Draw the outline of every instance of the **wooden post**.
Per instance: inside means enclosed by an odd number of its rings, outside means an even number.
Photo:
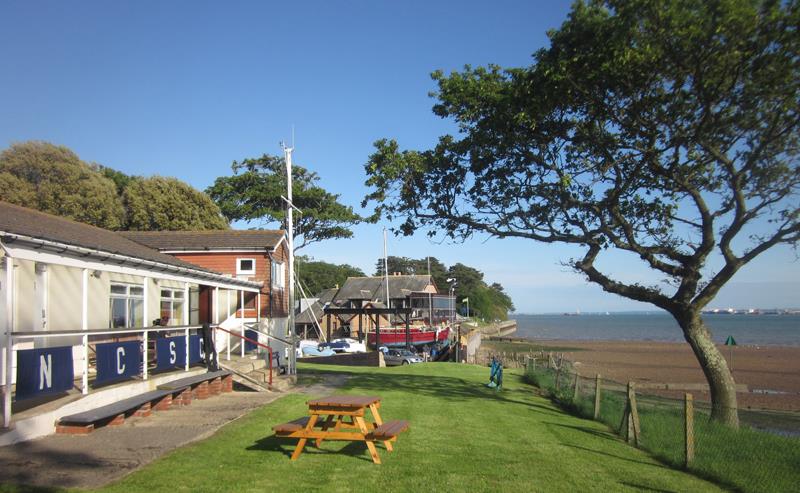
[[[601,395],[601,376],[598,372],[596,375],[595,395],[594,414],[594,419],[597,420],[599,416],[600,411]]]
[[[579,379],[580,377],[578,372],[576,372],[575,375],[574,385],[573,402],[577,402],[579,395]]]
[[[561,368],[560,366],[556,368],[556,376],[554,384],[556,393],[558,391],[560,376],[561,372]]]
[[[635,383],[629,380],[627,388],[627,400],[625,412],[623,418],[623,424],[626,424],[625,429],[626,440],[638,447],[640,435],[640,430],[638,412],[635,396]]]
[[[694,444],[693,421],[693,398],[691,393],[685,393],[685,419],[684,423],[685,441],[685,467],[688,468],[691,464],[694,458]]]

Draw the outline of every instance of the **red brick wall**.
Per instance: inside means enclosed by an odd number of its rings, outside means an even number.
[[[175,257],[190,263],[221,273],[236,276],[237,259],[244,258],[254,258],[256,263],[255,275],[247,277],[248,279],[257,282],[263,282],[261,293],[261,317],[270,317],[270,292],[271,280],[270,276],[271,270],[270,258],[266,253],[248,252],[204,252],[202,253],[173,253]],[[288,288],[284,294],[274,292],[272,302],[272,317],[287,317]],[[276,260],[286,262],[286,249],[282,242],[280,248],[272,255]],[[254,309],[245,309],[245,317],[255,317],[256,313]],[[287,283],[288,281],[288,267],[287,269]]]

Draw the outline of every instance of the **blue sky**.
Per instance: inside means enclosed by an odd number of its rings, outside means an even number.
[[[130,174],[175,176],[203,190],[218,176],[230,174],[231,161],[266,153],[281,154],[280,141],[289,141],[295,126],[295,162],[318,172],[322,185],[358,209],[365,192],[363,166],[377,138],[395,137],[404,148],[426,148],[454,127],[431,114],[433,83],[428,75],[434,70],[456,71],[466,64],[529,65],[533,51],[547,44],[546,31],[561,25],[570,3],[518,1],[397,2],[258,2],[136,1],[120,2],[6,1],[0,5],[0,149],[15,141],[44,140],[70,147],[84,160],[98,162]],[[602,292],[558,263],[580,252],[570,247],[534,244],[528,241],[476,238],[464,244],[433,243],[422,232],[411,238],[389,238],[389,254],[417,258],[432,255],[449,265],[458,261],[482,269],[488,281],[502,283],[522,312],[597,311],[648,308]],[[791,248],[781,246],[748,265],[720,295],[713,306],[800,306],[800,267]],[[356,227],[354,239],[328,242],[304,252],[324,261],[354,264],[371,274],[383,248],[380,224]],[[624,280],[652,283],[659,279],[618,255],[602,263]]]

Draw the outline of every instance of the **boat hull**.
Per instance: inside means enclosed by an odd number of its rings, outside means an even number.
[[[450,332],[449,328],[437,330],[410,329],[410,344],[414,346],[432,345],[436,342],[444,341],[448,339]],[[386,329],[380,331],[380,345],[388,347],[404,347],[406,344],[406,334],[405,329]],[[376,336],[376,332],[371,332],[367,334],[367,342],[370,347],[375,348]]]

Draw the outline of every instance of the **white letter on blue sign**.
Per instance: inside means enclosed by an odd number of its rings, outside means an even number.
[[[201,339],[199,342],[199,354],[201,359],[203,359],[205,358],[204,347],[204,341]]]
[[[175,343],[174,341],[170,341],[169,345],[170,351],[170,363],[173,364],[177,361],[177,357],[175,349]]]
[[[123,361],[125,354],[125,352],[124,347],[118,347],[116,353],[117,351],[117,373],[122,375],[125,371],[126,366],[125,365]]]
[[[52,354],[46,354],[47,359],[45,361],[45,355],[40,355],[40,383],[39,390],[43,390],[45,386],[50,389],[52,385],[51,381],[52,379]]]

